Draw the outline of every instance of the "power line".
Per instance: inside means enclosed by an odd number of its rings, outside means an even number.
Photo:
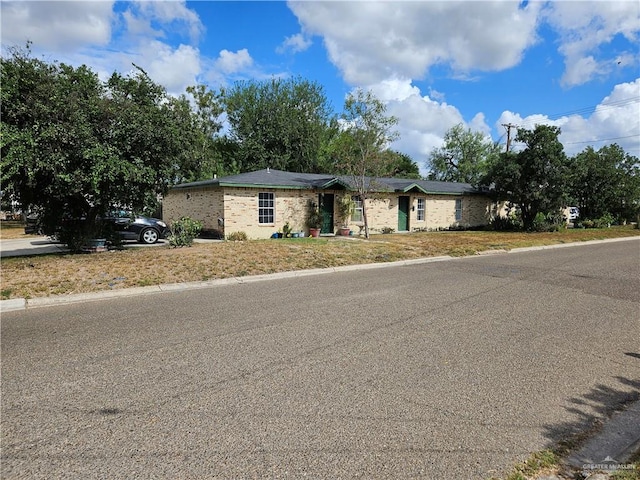
[[[640,96],[636,96],[600,104],[593,106],[584,107],[560,113],[549,115],[544,115],[547,121],[552,121],[557,120],[563,117],[574,115],[578,115],[582,116],[590,113],[594,113],[608,110],[621,108],[636,103],[640,103]],[[539,120],[530,119],[532,120],[523,121],[519,126],[523,127],[538,123]]]
[[[589,143],[595,143],[599,142],[615,140],[636,137],[640,136],[640,134],[635,134],[633,135],[623,136],[604,139],[594,140],[575,142],[563,142],[564,145],[580,144]]]
[[[640,103],[640,96],[636,96],[614,101],[599,104],[594,106],[584,107],[557,114],[549,115],[545,115],[545,120],[549,121],[553,121],[566,116],[575,115],[581,115],[598,112],[605,110],[621,108],[636,103]],[[525,128],[531,125],[539,124],[541,121],[532,119],[521,123],[517,125],[510,124],[502,124],[507,130],[507,140],[506,151],[509,152],[511,143],[510,132],[510,128]],[[640,134],[616,137],[604,139],[575,142],[563,142],[564,145],[583,144],[602,142],[636,137],[640,136]]]
[[[562,113],[549,115],[549,118],[556,119],[566,116],[570,115],[581,114],[614,108],[619,108],[631,104],[640,102],[640,96],[638,97],[632,97],[615,101],[600,104],[593,106],[584,107]]]

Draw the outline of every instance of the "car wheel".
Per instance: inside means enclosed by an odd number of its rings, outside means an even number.
[[[147,228],[141,232],[140,239],[141,242],[145,244],[153,244],[157,242],[159,238],[159,234],[158,231],[152,228]]]

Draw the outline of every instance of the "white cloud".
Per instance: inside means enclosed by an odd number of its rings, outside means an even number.
[[[276,52],[281,54],[289,51],[293,53],[301,52],[306,50],[312,45],[312,41],[304,36],[303,34],[296,34],[285,38],[283,44],[276,48]]]
[[[567,155],[575,155],[590,145],[597,149],[609,144],[616,143],[622,147],[626,152],[640,158],[640,77],[632,82],[616,85],[610,94],[601,101],[589,116],[569,115],[552,120],[548,116],[539,114],[523,117],[516,113],[504,111],[496,124],[496,128],[500,129],[502,124],[510,123],[528,129],[533,129],[536,124],[554,125],[560,127],[562,132],[559,138],[563,144]]]
[[[561,83],[566,86],[570,86],[579,85],[585,83],[597,75],[605,73],[603,69],[603,66],[598,63],[593,56],[587,56],[585,57],[574,57],[566,60],[565,65],[566,69],[561,80]]]
[[[143,68],[154,81],[164,86],[171,93],[182,93],[186,86],[195,84],[201,73],[200,51],[196,46],[185,44],[169,44],[165,39],[171,34],[180,34],[194,43],[205,29],[195,12],[187,8],[184,2],[131,2],[126,4],[126,10],[118,14],[114,12],[114,1],[62,1],[58,2],[40,1],[2,2],[2,45],[23,44],[28,39],[33,40],[33,50],[36,55],[44,52],[48,55],[55,53],[54,60],[74,65],[87,64],[104,80],[115,71],[126,73],[131,71],[133,62]]]
[[[289,7],[295,13],[305,32],[322,36],[332,62],[341,70],[346,81],[353,85],[373,84],[394,76],[413,79],[423,77],[431,66],[438,64],[448,64],[456,73],[477,70],[492,71],[506,69],[519,63],[524,51],[536,41],[535,29],[540,5],[531,1],[524,9],[516,2],[451,2],[290,2]]]
[[[640,29],[640,4],[636,1],[621,1],[561,2],[550,2],[545,13],[545,18],[560,34],[560,44],[559,51],[564,55],[566,70],[561,80],[562,84],[569,87],[582,84],[602,76],[608,75],[620,59],[636,55],[638,36]],[[611,43],[617,35],[627,40],[627,52],[615,52],[611,58],[604,57],[599,47]]]
[[[409,155],[418,165],[422,175],[427,176],[426,163],[432,150],[439,147],[443,144],[445,134],[451,128],[460,123],[473,130],[482,132],[489,136],[490,130],[482,113],[476,114],[470,123],[466,123],[461,113],[457,108],[442,101],[435,100],[426,95],[422,95],[419,88],[413,85],[409,79],[397,79],[387,80],[368,87],[378,99],[385,103],[387,109],[385,114],[395,116],[399,121],[396,129],[401,137],[390,147]]]
[[[88,2],[48,1],[9,2],[1,1],[0,6],[2,41],[3,46],[24,46],[28,40],[33,42],[34,49],[45,49],[49,51],[58,52],[72,48],[77,49],[90,46],[104,46],[111,40],[112,26],[114,19],[113,10],[113,1]]]
[[[139,65],[144,68],[152,79],[166,88],[169,93],[178,94],[183,93],[187,86],[196,84],[196,77],[201,72],[200,61],[200,55],[198,50],[188,45],[180,45],[178,48],[174,49],[160,42],[153,42],[145,47],[146,52],[142,53]]]
[[[197,42],[204,31],[204,26],[195,12],[187,7],[185,1],[143,1],[132,2],[129,12],[137,17],[144,22],[156,22],[161,25],[170,27],[172,33],[179,32],[187,34],[192,42]]]
[[[225,49],[220,52],[218,58],[215,63],[217,69],[225,74],[232,74],[247,69],[253,65],[253,61],[247,49],[242,49],[235,52],[231,52]]]

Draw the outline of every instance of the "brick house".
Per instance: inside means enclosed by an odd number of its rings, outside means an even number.
[[[309,233],[306,223],[310,204],[317,205],[323,214],[322,234],[334,234],[341,225],[336,204],[343,195],[351,196],[356,207],[348,223],[349,228],[357,235],[363,227],[362,204],[351,185],[350,177],[321,174],[308,174],[266,169],[231,176],[175,185],[163,199],[163,220],[169,224],[185,215],[203,222],[205,230],[219,230],[225,234],[242,231],[250,238],[269,238],[287,223],[296,232]],[[365,202],[370,233],[381,233],[385,228],[398,232],[484,226],[496,213],[496,206],[486,192],[476,189],[471,184],[395,178],[370,179],[375,190]]]

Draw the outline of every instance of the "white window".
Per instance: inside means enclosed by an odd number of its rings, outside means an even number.
[[[462,219],[462,209],[463,211],[462,203],[462,199],[456,199],[455,204],[455,220],[457,221],[461,221]]]
[[[358,196],[353,196],[352,199],[354,203],[354,207],[351,218],[351,222],[362,222],[363,220],[363,204],[361,198]]]
[[[275,197],[274,193],[268,192],[260,192],[259,195],[258,212],[258,216],[259,224],[275,224]]]
[[[418,198],[417,201],[417,218],[416,216],[417,221],[424,221],[425,219],[425,199],[423,198]]]

